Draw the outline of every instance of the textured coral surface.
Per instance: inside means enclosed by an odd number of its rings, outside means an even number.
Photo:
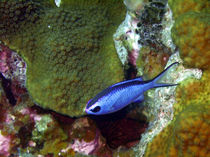
[[[0,73],[0,150],[0,156],[4,157],[13,155],[16,156],[36,156],[41,155],[52,156],[68,156],[75,157],[95,155],[101,157],[111,157],[115,148],[129,148],[137,144],[141,137],[141,133],[146,129],[147,125],[145,118],[138,118],[131,114],[129,118],[117,113],[107,120],[104,121],[97,117],[90,119],[89,117],[85,116],[77,118],[72,118],[55,112],[50,110],[46,110],[34,104],[31,97],[28,94],[24,87],[20,85],[23,73],[17,72],[16,61],[18,61],[19,57],[15,52],[11,52],[11,50],[0,44],[0,57],[3,61],[0,67],[2,74]],[[12,77],[8,77],[8,80],[3,74],[12,74]]]
[[[143,47],[140,51],[140,54],[137,60],[137,64],[136,62],[138,68],[142,68],[144,75],[145,80],[147,79],[151,79],[155,77],[161,72],[164,70],[164,66],[165,67],[169,57],[169,54],[166,52],[160,51],[162,50],[157,51],[151,50],[151,49],[147,47]]]
[[[209,69],[210,65],[210,48],[209,44],[210,38],[209,36],[210,32],[210,21],[209,23],[210,14],[209,10],[210,6],[210,2],[207,0],[192,0],[188,1],[174,0],[175,1],[170,0],[169,4],[172,10],[174,19],[175,19],[175,23],[172,29],[172,37],[174,41],[174,42],[178,47],[180,50],[180,54],[186,66],[191,67],[205,69]]]
[[[194,67],[204,69],[209,69],[210,65],[210,47],[209,43],[210,39],[209,33],[210,35],[210,21],[209,23],[210,14],[208,14],[204,12],[200,13],[192,12],[188,12],[178,17],[172,30],[172,37],[174,40],[175,44],[179,47],[181,56],[184,60],[184,64],[188,66],[189,67]]]
[[[56,7],[53,0],[0,0],[0,41],[17,51],[27,63],[27,88],[31,97],[27,93],[24,89],[20,92],[20,87],[15,85],[12,76],[9,81],[1,75],[0,84],[0,156],[44,156],[48,157],[55,156],[66,156],[77,157],[95,155],[101,157],[117,156],[128,157],[141,156],[145,145],[147,145],[145,156],[152,157],[207,157],[210,153],[209,147],[210,127],[210,100],[209,61],[209,13],[208,15],[209,1],[193,0],[168,0],[173,12],[175,23],[172,33],[173,40],[179,48],[183,63],[189,67],[197,67],[203,69],[203,77],[199,80],[190,78],[180,83],[176,88],[176,93],[171,92],[172,88],[166,88],[158,93],[145,96],[145,100],[151,98],[155,103],[148,101],[148,115],[156,115],[150,112],[157,113],[157,122],[152,119],[156,117],[151,117],[147,134],[143,134],[143,144],[139,143],[138,147],[133,147],[138,141],[148,125],[143,117],[139,116],[139,112],[147,112],[143,109],[135,109],[120,118],[115,115],[107,120],[103,116],[99,117],[85,116],[73,118],[59,114],[63,113],[72,116],[84,115],[83,110],[87,101],[104,88],[123,79],[123,71],[115,51],[112,36],[119,24],[123,20],[125,11],[123,1],[117,0],[74,0],[63,0],[60,7]],[[166,0],[153,0],[145,7],[141,21],[144,25],[135,30],[143,38],[138,44],[143,44],[146,48],[142,49],[138,63],[148,78],[152,78],[162,70],[170,58],[171,50],[162,43],[161,32],[163,26],[161,22],[165,12]],[[0,70],[5,73],[14,62],[4,49],[0,48],[0,56],[3,60],[0,64]],[[166,82],[178,82],[189,76],[189,74],[171,74],[179,71],[177,66],[170,74]],[[151,128],[156,126],[161,128],[166,127],[150,141],[154,134]],[[162,116],[173,119],[169,125],[160,117]],[[31,98],[43,108],[49,108],[58,112],[50,111],[34,105]],[[14,95],[15,103],[11,104],[9,95]],[[149,109],[152,105],[161,106],[155,110]],[[194,78],[193,70],[186,69]],[[11,88],[7,85],[10,80],[11,82]],[[170,105],[174,109],[167,110]],[[11,73],[15,71],[12,67]]]
[[[200,68],[204,71],[200,80],[189,78],[179,84],[176,89],[176,101],[173,107],[173,111],[174,115],[173,119],[168,126],[162,130],[147,146],[145,157],[203,157],[209,156],[210,152],[209,147],[210,143],[209,139],[210,133],[210,110],[209,106],[210,102],[210,83],[209,79],[210,73],[209,68],[210,58],[209,35],[210,27],[209,18],[210,16],[209,11],[210,3],[206,0],[201,1],[199,0],[191,0],[187,1],[179,0],[168,0],[173,13],[173,18],[175,21],[172,31],[172,37],[174,42],[180,51],[180,55],[183,60],[184,67]]]
[[[174,104],[174,114],[175,116],[185,108],[191,105],[192,103],[197,105],[200,106],[204,103],[206,104],[210,104],[210,96],[209,98],[210,92],[210,80],[209,82],[210,72],[208,71],[204,71],[204,72],[201,79],[200,80],[190,79],[189,79],[182,83],[180,85],[177,89],[176,92],[176,99],[177,103]]]
[[[185,13],[189,11],[198,12],[199,12],[205,9],[209,12],[208,9],[210,6],[210,4],[208,0],[168,0],[169,5],[173,12],[173,18],[175,18],[175,19],[180,16],[180,15]]]
[[[102,0],[96,1],[64,1],[59,9],[49,1],[29,1],[25,0],[17,1],[0,1],[0,2],[0,21],[4,21],[0,26],[0,39],[11,48],[17,51],[23,57],[27,64],[27,89],[37,104],[45,108],[49,108],[61,113],[72,116],[76,116],[84,114],[84,108],[87,101],[97,94],[99,91],[112,84],[123,80],[123,71],[119,60],[115,51],[112,35],[124,16],[125,9],[121,0],[115,1],[111,0],[103,1]]]
[[[209,109],[210,109],[208,105],[206,104],[199,104],[202,106],[200,106],[192,104],[191,105],[178,115],[177,116],[176,120],[175,120],[157,136],[156,136],[152,142],[148,144],[148,146],[147,151],[145,155],[149,157],[162,157],[166,156],[171,157],[187,157],[192,156],[201,157],[205,157],[209,155],[210,151],[208,147],[210,143],[208,139],[210,135],[209,122],[210,116]]]

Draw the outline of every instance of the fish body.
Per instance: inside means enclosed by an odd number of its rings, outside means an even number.
[[[86,112],[87,114],[96,115],[102,115],[112,113],[117,111],[123,108],[131,103],[140,102],[144,100],[144,92],[152,88],[163,87],[173,86],[178,84],[168,84],[158,83],[156,82],[164,76],[164,74],[174,65],[179,63],[175,62],[168,67],[156,77],[154,79],[146,81],[143,81],[142,77],[140,77],[130,80],[123,81],[115,84],[105,89],[101,92],[97,94],[94,98],[89,101],[86,106]]]

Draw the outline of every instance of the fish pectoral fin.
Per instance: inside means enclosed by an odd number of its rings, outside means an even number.
[[[144,99],[144,94],[142,94],[134,100],[133,103],[139,103],[143,101]]]

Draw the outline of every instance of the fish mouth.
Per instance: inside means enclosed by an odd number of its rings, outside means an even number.
[[[85,107],[85,113],[88,114],[89,114],[89,111],[87,107],[88,103],[87,103]]]
[[[88,114],[89,114],[87,109],[85,109],[85,113]]]

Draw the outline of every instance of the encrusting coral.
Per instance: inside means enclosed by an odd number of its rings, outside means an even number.
[[[208,104],[203,103],[205,104],[200,104],[200,106],[196,104],[191,104],[191,106],[189,106],[184,110],[178,114],[176,119],[163,130],[159,135],[154,138],[152,142],[148,144],[147,150],[145,156],[148,157],[178,157],[183,156],[181,157],[196,156],[203,157],[208,156],[209,152],[208,147],[206,147],[210,144],[208,138],[210,136],[209,121],[210,117],[209,108]]]
[[[146,79],[145,80],[154,78],[156,76],[161,72],[163,71],[166,64],[170,55],[167,53],[163,51],[159,50],[160,51],[151,50],[150,48],[146,47],[142,47],[140,51],[140,54],[136,62],[138,68],[142,68],[143,69],[144,77],[146,77]]]
[[[190,0],[190,1],[169,0],[169,4],[172,10],[175,22],[171,32],[174,43],[180,50],[180,55],[183,60],[184,67],[196,68],[200,68],[203,73],[200,80],[193,79],[193,75],[189,75],[190,78],[188,78],[180,83],[176,88],[176,101],[173,105],[173,120],[158,134],[148,143],[144,156],[149,157],[184,157],[195,156],[204,157],[209,155],[208,145],[210,144],[208,138],[210,135],[209,123],[210,125],[210,113],[209,102],[210,104],[209,92],[210,83],[208,79],[210,75],[209,68],[210,59],[209,52],[209,20],[209,1]],[[186,73],[194,69],[187,69],[186,71]],[[198,71],[196,75],[200,75]],[[182,76],[184,80],[184,75],[182,75]]]
[[[210,112],[208,105],[210,102],[210,98],[208,97],[209,93],[209,87],[210,87],[208,79],[210,73],[207,71],[203,73],[201,80],[196,80],[191,78],[186,80],[177,87],[176,92],[176,103],[173,105],[174,109],[174,120],[159,134],[153,139],[153,141],[149,143],[146,152],[146,156],[166,156],[170,157],[183,156],[205,156],[209,153],[205,145],[208,145],[208,136],[210,135],[210,131],[207,127],[209,124]]]
[[[210,99],[208,95],[210,94],[210,83],[208,79],[210,75],[210,71],[205,70],[200,80],[195,80],[197,79],[190,78],[184,81],[177,87],[175,97],[176,95],[176,102],[173,106],[174,112],[174,117],[172,122],[165,128],[149,143],[147,147],[145,157],[179,157],[184,156],[182,157],[194,156],[205,157],[209,152],[208,148],[205,146],[209,145],[208,137],[210,136],[210,130],[208,126],[210,125],[210,109],[209,107]]]
[[[71,116],[78,116],[84,114],[84,108],[87,102],[101,90],[112,84],[123,80],[123,70],[116,53],[112,36],[115,30],[125,15],[125,8],[120,0],[116,1],[110,0],[104,1],[100,0],[96,1],[91,0],[87,2],[83,0],[77,1],[62,1],[60,8],[49,1],[28,1],[24,0],[18,1],[3,1],[0,1],[0,20],[4,22],[0,26],[0,40],[19,53],[27,63],[27,79],[26,86],[33,99],[42,107],[51,109],[63,114],[67,114]]]
[[[173,18],[177,18],[181,15],[188,12],[189,11],[197,12],[201,12],[202,10],[207,9],[210,7],[210,4],[208,0],[168,0],[168,3],[173,12]]]
[[[199,68],[203,70],[208,69],[209,69],[210,65],[209,66],[210,60],[210,52],[209,54],[210,47],[208,43],[209,43],[210,37],[209,38],[210,30],[210,21],[209,23],[210,14],[209,10],[210,6],[210,2],[207,0],[192,0],[188,1],[184,0],[185,1],[177,0],[170,0],[169,3],[173,13],[173,18],[175,19],[175,23],[172,29],[172,37],[174,41],[174,42],[178,47],[180,49],[180,53],[181,57],[184,61],[184,64],[188,67]]]
[[[60,7],[56,7],[53,1],[27,0],[0,0],[0,40],[11,48],[17,51],[27,63],[27,88],[33,99],[42,107],[52,109],[58,112],[74,116],[82,115],[86,102],[97,93],[109,85],[122,80],[123,76],[122,68],[115,52],[112,36],[114,31],[124,17],[124,7],[121,0],[96,0],[84,1],[86,0],[71,1],[63,0]],[[210,132],[209,127],[210,112],[209,111],[210,95],[209,91],[210,85],[208,79],[210,75],[209,69],[208,40],[209,29],[208,12],[209,2],[193,0],[188,1],[168,0],[173,12],[175,23],[172,34],[175,44],[179,47],[183,63],[189,67],[196,67],[204,70],[201,80],[189,79],[180,83],[176,90],[176,94],[156,97],[164,100],[160,102],[165,106],[170,104],[161,102],[176,96],[176,101],[169,116],[175,115],[169,125],[162,123],[166,127],[148,144],[145,156],[171,157],[208,156],[209,152],[208,148]],[[30,107],[33,103],[18,97],[16,107],[11,107],[6,101],[5,96],[0,93],[4,99],[0,99],[0,107],[2,115],[0,119],[0,137],[5,142],[7,147],[0,146],[0,150],[6,151],[2,154],[8,156],[14,152],[23,157],[21,151],[28,156],[38,155],[57,156],[86,156],[75,153],[77,152],[102,156],[141,156],[141,150],[131,149],[127,150],[120,144],[125,141],[124,146],[132,146],[137,143],[132,138],[137,133],[139,141],[141,130],[133,121],[127,119],[110,125],[110,130],[104,122],[100,124],[106,126],[101,133],[98,131],[100,120],[97,125],[90,119],[86,117],[76,119],[68,117],[72,121],[68,123],[64,120],[65,125],[61,124],[62,115],[56,116],[51,110],[41,114],[33,110],[38,106]],[[166,63],[170,54],[165,53],[163,45],[155,41],[158,46],[153,49],[142,49],[139,63],[145,67],[144,73],[149,73],[151,63],[153,72],[151,78],[162,70]],[[165,10],[166,0],[163,5],[157,1],[153,1],[162,11],[157,10],[161,15],[159,21],[161,26],[161,19]],[[106,135],[112,138],[110,143],[119,148],[112,151],[107,144],[109,139],[100,135]],[[140,26],[137,31],[150,30],[147,24],[144,28]],[[131,141],[123,133],[130,135]],[[156,54],[156,49],[161,50],[159,54]],[[134,124],[135,127],[124,129]],[[151,138],[151,134],[148,134],[147,139]],[[156,30],[158,36],[162,35]],[[167,110],[162,112],[167,115]],[[145,146],[140,144],[139,148]],[[126,124],[127,120],[130,125]]]
[[[208,43],[209,43],[210,39],[209,35],[210,33],[210,21],[209,23],[210,14],[208,14],[204,12],[199,13],[193,12],[189,12],[187,13],[182,15],[178,17],[172,30],[172,37],[174,40],[175,44],[179,47],[181,56],[183,60],[185,65],[189,67],[204,69],[209,69],[210,65],[210,47]]]
[[[176,90],[176,99],[177,103],[174,104],[174,114],[175,116],[185,108],[192,104],[196,104],[199,106],[204,103],[209,105],[210,101],[209,95],[210,93],[210,83],[209,81],[210,73],[209,71],[205,71],[203,74],[201,80],[189,79],[179,85]]]

